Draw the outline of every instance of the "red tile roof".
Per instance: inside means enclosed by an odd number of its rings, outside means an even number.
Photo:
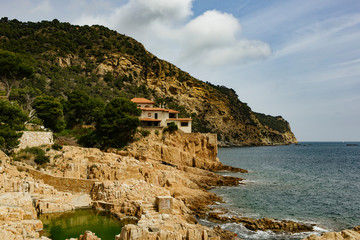
[[[139,108],[143,111],[160,111],[174,113],[179,113],[179,111],[174,110],[170,109],[158,108],[141,108],[143,107]]]
[[[139,104],[154,104],[156,103],[152,101],[144,98],[134,98],[130,100],[133,102]]]

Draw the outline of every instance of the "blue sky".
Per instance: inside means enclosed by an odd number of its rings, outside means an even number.
[[[0,15],[24,21],[36,21],[57,19],[75,24],[84,25],[100,24],[133,37],[144,44],[147,49],[162,59],[168,60],[197,78],[233,88],[238,93],[240,100],[247,102],[254,111],[275,115],[281,115],[290,122],[293,131],[299,141],[360,141],[360,1],[356,0],[193,0],[67,0],[60,1],[49,0],[0,0]]]

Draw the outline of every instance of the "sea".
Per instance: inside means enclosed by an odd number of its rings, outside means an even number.
[[[221,224],[222,228],[235,232],[241,239],[302,239],[311,234],[319,234],[329,231],[338,231],[355,227],[360,225],[360,142],[301,142],[297,144],[281,146],[223,148],[219,149],[218,157],[222,163],[236,167],[247,169],[250,173],[233,173],[223,172],[222,175],[241,177],[247,179],[237,186],[216,188],[211,190],[224,199],[225,203],[218,203],[213,207],[225,208],[229,210],[228,215],[242,216],[256,218],[270,218],[294,221],[314,225],[314,232],[310,233],[290,234],[278,234],[268,231],[252,231],[248,230],[240,224],[233,223]],[[216,225],[202,218],[201,223],[209,226]]]

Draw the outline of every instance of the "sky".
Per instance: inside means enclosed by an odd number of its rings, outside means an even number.
[[[0,16],[23,21],[37,21],[58,19],[60,21],[80,25],[100,24],[132,37],[144,44],[145,48],[160,58],[169,61],[198,79],[235,89],[240,100],[249,104],[253,111],[259,112],[275,116],[281,115],[290,123],[292,130],[299,141],[360,141],[360,0],[201,0],[30,0],[0,0]]]

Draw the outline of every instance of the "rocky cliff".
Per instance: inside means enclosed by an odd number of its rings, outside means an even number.
[[[107,100],[115,96],[134,97],[146,97],[154,100],[159,104],[165,104],[170,108],[180,109],[180,116],[193,117],[193,131],[214,133],[218,134],[219,145],[270,145],[296,143],[296,139],[290,128],[289,123],[281,117],[274,117],[253,112],[247,104],[240,101],[235,91],[222,86],[217,86],[199,80],[170,63],[160,59],[150,53],[139,43],[133,39],[101,26],[75,26],[55,20],[51,22],[45,21],[38,23],[24,23],[4,18],[0,22],[0,48],[14,52],[20,52],[31,60],[36,70],[36,77],[30,81],[21,83],[25,86],[35,87],[47,94],[58,96],[65,96],[74,89],[80,89],[86,91],[90,94]]]
[[[217,157],[218,147],[217,135],[209,133],[208,134],[194,133],[184,133],[180,131],[177,131],[171,134],[167,133],[160,134],[152,133],[145,138],[142,138],[128,146],[127,150],[131,155],[139,158],[150,159],[163,162],[163,163],[179,167],[182,166],[194,167],[212,171],[222,171],[224,170],[236,172],[247,172],[247,170],[224,165],[220,161]]]
[[[60,150],[49,149],[46,154],[50,159],[50,164],[35,167],[20,161],[12,161],[0,151],[0,211],[0,236],[13,237],[8,239],[38,239],[42,224],[36,217],[36,213],[66,211],[91,205],[97,209],[109,211],[119,219],[131,217],[136,219],[136,224],[126,225],[115,239],[119,240],[136,239],[148,240],[155,239],[175,239],[216,240],[238,239],[235,234],[217,227],[211,228],[199,224],[194,215],[215,222],[241,223],[250,230],[299,232],[309,230],[313,227],[289,221],[281,221],[270,219],[254,219],[228,216],[226,210],[219,212],[219,208],[214,208],[215,202],[222,202],[221,198],[208,190],[216,186],[234,186],[240,184],[243,179],[236,177],[218,175],[212,171],[223,170],[246,172],[245,170],[224,166],[217,158],[217,139],[215,134],[187,134],[179,131],[171,134],[154,132],[129,146],[124,150],[108,149],[107,153],[95,148],[86,148],[71,146],[65,146]],[[27,228],[27,224],[31,224],[31,228]]]

